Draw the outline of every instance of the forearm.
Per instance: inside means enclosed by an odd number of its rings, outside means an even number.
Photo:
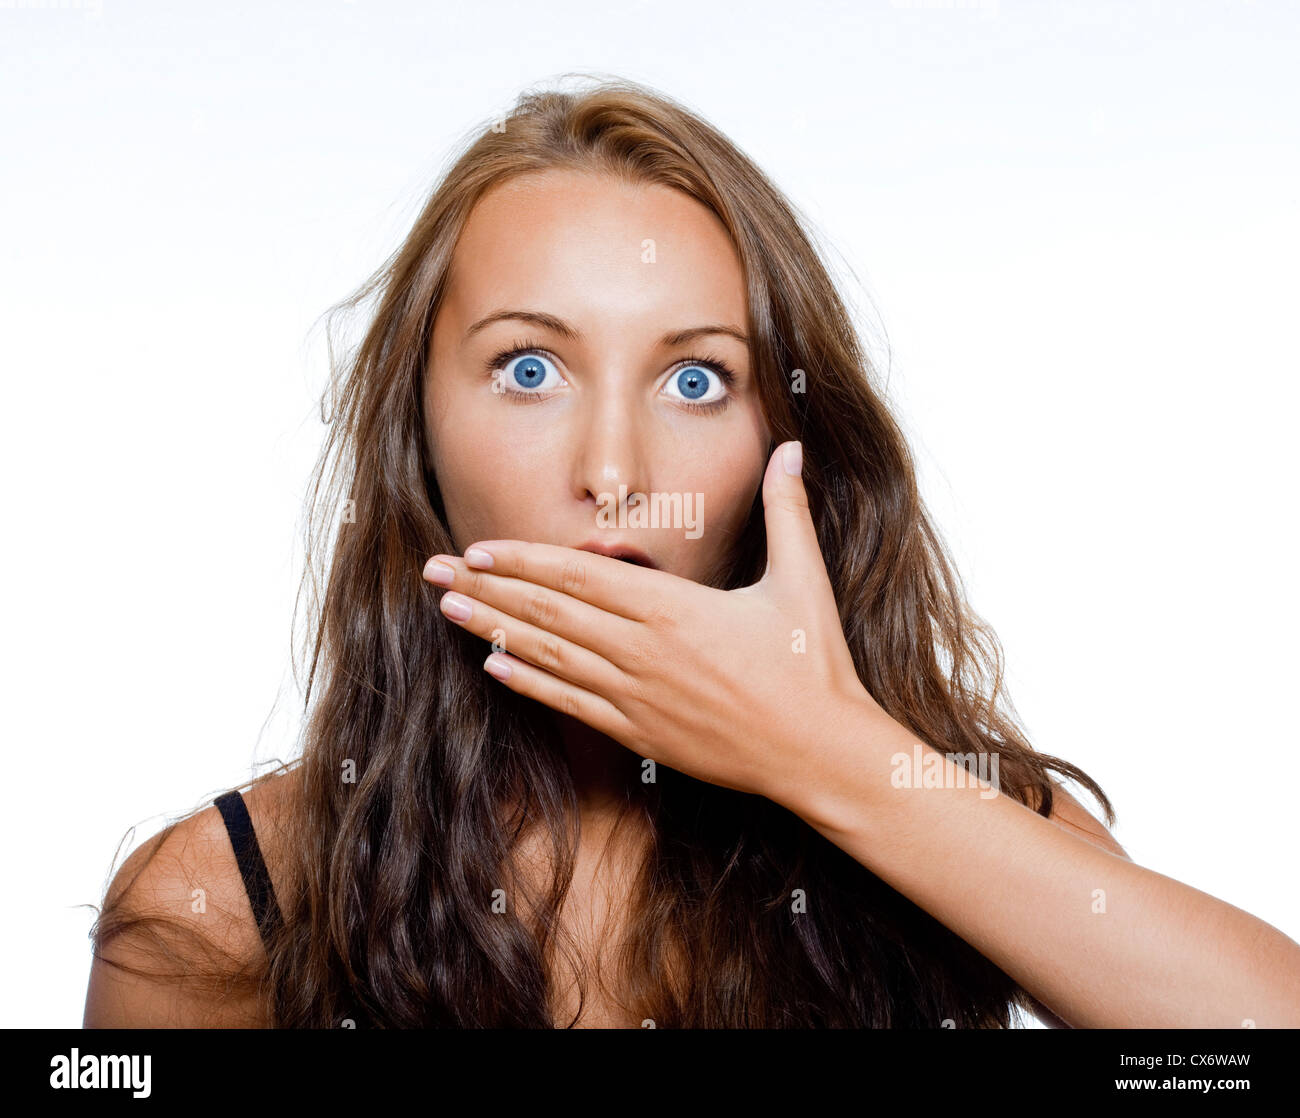
[[[817,830],[987,956],[1047,1008],[1075,1027],[1241,1027],[1248,1019],[1260,1027],[1300,1027],[1300,945],[1258,918],[1196,889],[1096,847],[1007,796],[974,785],[965,769],[943,756],[944,787],[893,787],[891,756],[913,752],[916,737],[866,703],[861,717],[829,743],[794,810]]]

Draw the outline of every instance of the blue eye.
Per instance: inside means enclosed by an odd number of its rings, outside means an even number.
[[[501,391],[523,395],[539,394],[564,384],[563,379],[548,359],[535,352],[507,355],[501,368]],[[553,374],[548,380],[548,371]]]
[[[722,377],[712,370],[698,364],[688,364],[673,374],[665,387],[674,386],[680,394],[679,398],[691,403],[712,404],[724,395],[725,383]]]
[[[485,371],[491,374],[493,392],[504,396],[514,403],[541,403],[550,398],[554,391],[568,385],[550,355],[537,346],[522,341],[486,361]],[[700,413],[718,413],[732,402],[737,376],[725,362],[715,357],[689,357],[681,360],[661,391],[676,399],[680,408]]]
[[[545,368],[541,361],[531,356],[524,359],[515,367],[514,374],[515,379],[520,385],[530,388],[536,387],[545,380]]]

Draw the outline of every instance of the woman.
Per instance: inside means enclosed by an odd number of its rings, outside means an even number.
[[[1052,780],[1053,771],[1088,788],[1113,825],[1112,805],[1087,773],[1030,747],[1001,693],[998,644],[972,612],[917,494],[913,464],[835,289],[788,202],[719,132],[665,97],[621,81],[585,92],[529,95],[459,155],[397,253],[346,306],[378,294],[372,325],[335,384],[331,431],[317,473],[312,543],[332,547],[322,598],[312,589],[312,651],[301,761],[171,826],[132,855],[107,891],[87,1000],[87,1025],[800,1027],[1006,1027],[1020,1008],[1069,1026],[1300,1025],[1300,945],[1247,913],[1131,862],[1103,825]]]

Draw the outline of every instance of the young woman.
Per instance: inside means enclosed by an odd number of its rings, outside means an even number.
[[[133,854],[110,885],[96,930],[86,1025],[807,1027],[1008,1027],[1020,1008],[1071,1026],[1300,1026],[1300,945],[1250,914],[1130,861],[1105,828],[1051,778],[1054,772],[1090,790],[1113,825],[1112,805],[1087,773],[1030,747],[1001,692],[999,646],[971,611],[918,495],[912,462],[837,293],[790,205],[756,167],[708,123],[645,87],[611,81],[586,92],[533,94],[461,152],[397,253],[346,306],[379,296],[370,329],[339,371],[318,478],[308,568],[313,624],[302,759],[169,827]],[[310,558],[329,545],[322,596]]]

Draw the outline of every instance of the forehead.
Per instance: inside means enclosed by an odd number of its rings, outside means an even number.
[[[626,327],[640,318],[660,326],[663,316],[686,316],[679,326],[722,316],[744,327],[747,307],[743,269],[725,227],[707,208],[680,191],[656,184],[632,184],[608,175],[564,170],[518,176],[487,192],[472,209],[454,253],[444,311],[463,323],[503,307],[545,310],[574,322],[584,330],[615,319]]]

